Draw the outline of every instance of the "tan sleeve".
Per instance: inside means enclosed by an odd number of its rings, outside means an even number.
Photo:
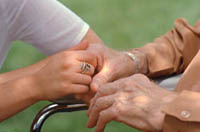
[[[139,50],[146,54],[148,63],[149,76],[152,77],[157,77],[163,75],[169,75],[173,73],[178,73],[183,71],[188,65],[197,52],[200,48],[200,19],[193,28],[186,20],[182,19],[177,19],[174,25],[174,29],[173,29],[164,35],[158,38],[152,43],[147,44],[143,47],[138,49]]]
[[[166,115],[164,125],[164,132],[199,132],[200,130],[200,93],[196,92],[188,91],[184,91],[180,93],[180,95],[172,102],[162,107],[162,111],[167,114]]]

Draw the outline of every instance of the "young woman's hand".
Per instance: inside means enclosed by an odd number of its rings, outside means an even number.
[[[94,71],[97,64],[95,55],[87,51],[64,51],[66,52],[62,52],[50,57],[48,62],[42,69],[37,72],[33,74],[33,85],[35,85],[35,89],[33,89],[36,93],[39,100],[54,100],[70,94],[78,94],[87,93],[89,90],[89,86],[92,80],[91,76],[94,74]],[[84,63],[90,68],[85,71],[84,73],[83,68]]]

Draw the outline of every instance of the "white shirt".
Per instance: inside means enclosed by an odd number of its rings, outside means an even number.
[[[88,24],[87,24],[80,18],[67,8],[56,0],[0,0],[0,66],[1,66],[6,56],[12,41],[17,40],[21,40],[31,44],[42,52],[46,54],[46,55],[50,55],[55,53],[69,48],[79,43],[83,38],[86,34],[89,28]]]

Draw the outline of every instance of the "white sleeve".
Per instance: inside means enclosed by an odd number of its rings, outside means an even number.
[[[83,38],[86,34],[89,28],[88,24],[87,24],[79,17],[59,2],[56,0],[4,0],[4,6],[6,17],[6,21],[8,29],[9,35],[11,38],[11,40],[22,40],[26,42],[30,43],[44,53],[50,55],[54,53],[71,47],[79,43]]]

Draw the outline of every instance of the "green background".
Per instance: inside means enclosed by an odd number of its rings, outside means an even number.
[[[185,17],[192,25],[199,19],[200,13],[199,4],[200,6],[200,0],[128,0],[61,0],[62,3],[66,5],[70,8],[90,24],[91,28],[95,30],[108,46],[116,49],[123,50],[130,48],[138,47],[143,45],[148,42],[152,42],[156,38],[163,34],[173,27],[174,20],[180,17]],[[87,118],[85,112],[79,112],[71,114],[58,114],[52,117],[48,120],[44,126],[43,132],[91,132],[95,129],[87,129],[85,123],[86,125]],[[45,57],[45,56],[40,53],[29,45],[23,43],[23,42],[15,41],[12,47],[1,71],[2,72],[6,72],[32,64]],[[1,123],[0,124],[0,132],[28,132],[32,121],[36,113],[44,106],[50,102],[41,102],[36,104],[17,115]],[[131,128],[119,123],[113,122],[108,125],[105,132],[137,132]]]

